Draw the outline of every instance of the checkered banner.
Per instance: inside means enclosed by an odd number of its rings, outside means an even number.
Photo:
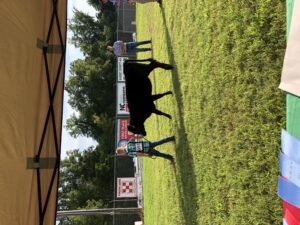
[[[134,177],[128,177],[124,178],[117,178],[117,198],[128,198],[137,197],[136,180],[136,178]]]

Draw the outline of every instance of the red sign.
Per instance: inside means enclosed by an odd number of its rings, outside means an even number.
[[[129,119],[120,119],[120,139],[125,139],[127,140],[131,138],[132,136],[133,138],[133,135],[129,135],[128,132],[127,127],[129,124]]]
[[[137,196],[136,189],[136,178],[134,177],[126,177],[124,178],[117,178],[117,198],[126,198],[135,197]]]
[[[125,144],[125,145],[127,144],[127,140],[131,139],[134,136],[128,134],[127,125],[129,125],[129,118],[122,118],[117,120],[117,145],[120,146]]]

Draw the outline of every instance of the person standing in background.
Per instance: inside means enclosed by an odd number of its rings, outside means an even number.
[[[160,4],[161,4],[162,1],[160,0],[99,0],[100,4],[108,4],[106,3],[110,2],[115,5],[115,4],[119,5],[121,1],[122,2],[128,3],[134,5],[136,3],[140,3],[142,4],[152,2],[156,2]]]
[[[146,44],[151,44],[151,40],[136,42],[124,42],[120,40],[115,42],[114,42],[113,46],[107,46],[107,51],[113,52],[116,56],[129,55],[136,54],[134,53],[141,52],[150,51],[153,49],[149,48],[137,48],[138,46]]]

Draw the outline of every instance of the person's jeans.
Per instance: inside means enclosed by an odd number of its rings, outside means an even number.
[[[144,4],[143,3],[153,2],[157,2],[157,0],[135,0],[136,2]]]
[[[150,147],[154,148],[155,147],[162,144],[172,141],[176,140],[175,139],[175,136],[169,136],[171,137],[167,137],[162,139],[155,142],[150,142]]]
[[[169,136],[171,137],[164,138],[158,141],[154,142],[150,142],[150,148],[151,148],[148,152],[149,155],[151,156],[155,156],[164,158],[172,161],[173,160],[173,156],[172,155],[160,152],[154,149],[154,147],[158,146],[167,142],[173,141],[175,140],[175,136]]]
[[[160,152],[154,149],[150,149],[148,152],[149,155],[151,156],[155,156],[167,159],[171,161],[173,160],[173,156],[172,155]]]
[[[138,52],[141,52],[150,51],[153,49],[149,48],[137,48],[137,46],[151,43],[151,41],[149,40],[147,41],[135,42],[131,42],[125,43],[126,50],[126,54],[134,54]]]

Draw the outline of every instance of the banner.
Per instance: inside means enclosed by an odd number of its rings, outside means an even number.
[[[300,188],[300,155],[299,157],[300,149],[300,142],[286,131],[282,129],[281,136],[281,146],[282,152],[280,152],[280,171],[283,177],[279,177],[278,184],[278,194],[282,199],[283,208],[284,214],[284,219],[283,224],[290,225],[299,225],[300,211],[299,207],[300,205],[299,193],[300,191],[299,186]]]
[[[126,95],[126,87],[124,82],[119,82],[121,83],[117,83],[117,116],[122,116],[126,115],[129,116],[129,110]]]
[[[291,182],[299,187],[300,187],[300,164],[299,164],[292,160],[281,152],[280,155],[280,167],[281,175],[286,178]]]
[[[298,208],[300,208],[300,188],[298,187],[294,184],[286,179],[283,178],[279,176],[278,179],[278,194],[280,198],[293,205],[297,207]]]
[[[286,131],[283,129],[282,128],[281,137],[281,146],[282,152],[286,155],[292,160],[300,164],[300,143],[296,138],[291,135]]]
[[[128,118],[119,118],[121,119],[117,119],[117,135],[116,140],[117,146],[123,146],[127,144],[127,140],[131,139],[133,136],[133,134],[128,134],[127,126],[129,123],[130,119]]]
[[[117,62],[117,82],[123,82],[125,81],[125,77],[123,71],[124,65],[124,61],[128,59],[128,57],[118,57]]]
[[[123,178],[117,178],[117,198],[133,198],[137,196],[136,182],[136,178],[134,177],[127,177]]]

